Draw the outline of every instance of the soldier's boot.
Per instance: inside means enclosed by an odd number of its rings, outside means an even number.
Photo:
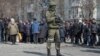
[[[63,56],[60,52],[60,50],[56,50],[57,54],[56,52],[56,56]]]
[[[50,49],[47,49],[47,56],[51,56],[51,52]]]

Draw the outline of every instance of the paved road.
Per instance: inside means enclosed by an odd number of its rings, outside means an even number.
[[[46,56],[46,44],[45,43],[43,44],[32,44],[28,43],[30,44],[26,43],[28,44],[21,43],[17,43],[17,45],[12,45],[9,43],[7,44],[0,44],[0,56]],[[64,44],[64,42],[61,46],[61,51],[64,56],[100,56],[100,48],[89,48],[77,46],[74,46],[70,44]],[[56,53],[54,48],[54,44],[51,46],[53,47],[52,50],[52,56],[55,56]]]

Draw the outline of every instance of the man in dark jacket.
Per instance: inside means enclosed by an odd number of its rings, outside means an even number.
[[[69,32],[70,32],[70,23],[68,22],[67,21],[65,22],[65,40],[67,39],[67,40],[69,40]],[[66,41],[65,41],[66,42]]]
[[[84,43],[82,43],[88,46],[90,45],[90,41],[91,33],[91,25],[88,23],[86,23],[83,27],[83,37]]]
[[[2,37],[3,33],[4,25],[3,26],[3,22],[0,18],[0,42],[3,41],[3,35]]]
[[[99,40],[97,44],[98,45],[100,46],[100,24],[98,24],[97,35],[98,33]]]
[[[74,28],[75,41],[75,44],[79,44],[79,40],[81,39],[81,33],[82,33],[81,29],[81,25],[77,19],[74,21],[73,29]],[[81,42],[82,42],[82,41],[81,40]]]
[[[70,27],[69,31],[71,32],[69,32],[71,40],[71,43],[74,43],[74,37],[75,39],[74,31],[73,22],[70,23]]]
[[[92,21],[91,32],[91,44],[90,42],[91,46],[93,46],[94,48],[96,41],[97,29],[98,28],[96,22]]]
[[[23,41],[24,29],[24,24],[22,20],[20,20],[18,24],[19,30],[20,35],[21,33],[22,39],[23,40],[19,40],[23,42],[24,40]]]
[[[30,25],[29,21],[27,21],[25,26],[26,38],[26,42],[29,42],[30,40],[30,35],[31,23]]]
[[[42,19],[41,23],[40,24],[40,28],[39,41],[40,43],[44,43],[46,39],[47,30],[48,26],[47,28],[47,24],[45,20],[46,19]]]

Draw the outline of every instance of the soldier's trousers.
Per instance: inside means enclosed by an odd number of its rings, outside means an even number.
[[[49,29],[47,42],[47,49],[51,49],[51,44],[54,43],[55,43],[55,46],[56,50],[60,50],[60,38],[59,29]]]

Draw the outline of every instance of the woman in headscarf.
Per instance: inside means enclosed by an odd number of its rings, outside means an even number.
[[[11,39],[12,44],[15,44],[16,42],[16,37],[18,33],[19,29],[18,31],[18,27],[14,19],[15,18],[11,18],[10,23],[8,25],[9,34]]]

